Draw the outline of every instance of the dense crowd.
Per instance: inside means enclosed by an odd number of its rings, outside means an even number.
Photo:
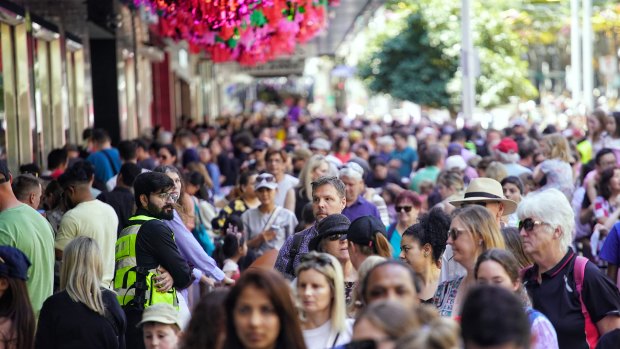
[[[239,116],[201,125],[187,119],[174,133],[157,128],[142,137],[113,144],[104,129],[87,129],[82,146],[69,144],[48,154],[46,169],[26,163],[14,174],[0,159],[0,348],[214,348],[218,349],[323,348],[537,348],[617,348],[620,341],[620,222],[620,114],[596,110],[586,117],[588,129],[541,127],[515,118],[507,129],[485,129],[475,124],[459,129],[450,122],[439,124],[424,118],[416,125],[310,117],[305,110],[292,108],[287,117]]]

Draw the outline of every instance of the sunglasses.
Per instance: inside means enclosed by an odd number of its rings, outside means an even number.
[[[395,208],[396,212],[400,212],[403,211],[407,213],[411,212],[413,208],[412,206],[396,206]]]
[[[158,158],[166,160],[167,158],[168,160],[168,156],[166,155],[158,155]]]
[[[453,228],[448,231],[448,233],[449,237],[454,241],[458,239],[459,236],[465,232],[465,230],[461,230],[454,228]]]
[[[256,177],[256,182],[264,182],[271,183],[276,181],[275,177],[271,175],[260,175]]]
[[[346,237],[346,234],[335,234],[327,237],[328,240],[331,241],[335,241],[340,240],[343,238],[341,237]]]
[[[518,227],[519,231],[524,230],[527,232],[531,232],[537,224],[538,225],[547,224],[547,223],[540,221],[533,220],[532,218],[527,218],[521,221],[520,220]]]

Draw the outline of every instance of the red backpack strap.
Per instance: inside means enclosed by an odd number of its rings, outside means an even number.
[[[584,317],[585,323],[585,330],[586,340],[590,348],[595,348],[599,338],[598,328],[596,326],[593,322],[586,307],[584,302],[582,293],[585,270],[588,260],[587,258],[580,256],[576,256],[574,266],[574,278],[579,299],[581,306],[581,310]]]

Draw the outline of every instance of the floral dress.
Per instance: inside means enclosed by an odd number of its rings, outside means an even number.
[[[458,289],[464,278],[463,276],[444,282],[439,285],[437,290],[433,298],[433,304],[437,307],[439,315],[445,317],[452,317],[452,313],[457,296]]]

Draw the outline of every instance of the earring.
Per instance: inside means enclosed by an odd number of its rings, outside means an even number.
[[[425,252],[424,255],[424,257],[428,257],[428,252]]]

